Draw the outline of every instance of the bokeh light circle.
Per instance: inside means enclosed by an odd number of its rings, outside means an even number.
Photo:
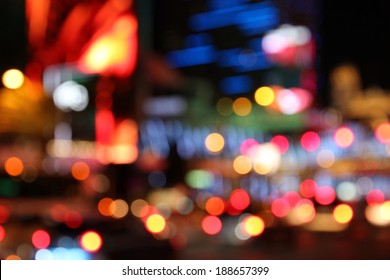
[[[166,222],[163,216],[159,214],[151,214],[147,219],[145,225],[148,231],[154,234],[156,234],[162,232],[166,226]]]
[[[101,235],[94,231],[88,231],[84,233],[83,233],[80,239],[80,244],[83,249],[88,252],[93,253],[99,251],[103,244],[103,241]]]
[[[335,220],[339,223],[343,224],[348,223],[352,220],[353,216],[353,211],[352,207],[346,204],[341,204],[337,206],[336,206],[334,210],[333,211],[333,216]]]
[[[206,216],[202,221],[202,222],[201,226],[204,232],[209,235],[215,235],[219,233],[221,231],[222,227],[222,223],[220,219],[218,217],[214,216]]]
[[[45,249],[49,247],[51,239],[49,233],[44,230],[36,230],[32,235],[32,243],[35,248],[40,249]]]
[[[16,89],[20,88],[23,84],[25,79],[24,75],[20,70],[16,69],[10,69],[3,73],[2,80],[4,86],[7,88],[12,89]]]
[[[261,218],[257,216],[252,215],[245,217],[242,223],[242,231],[247,234],[251,236],[258,236],[263,233],[263,232],[265,228],[265,224],[262,218]]]

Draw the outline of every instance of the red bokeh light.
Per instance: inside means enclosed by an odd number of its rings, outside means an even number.
[[[317,184],[314,180],[310,179],[305,179],[307,180],[302,181],[300,185],[300,193],[301,193],[303,197],[310,198],[314,197],[316,193],[317,188]]]
[[[218,217],[214,216],[206,216],[202,221],[202,225],[201,225],[204,232],[210,235],[215,235],[219,233],[221,231],[222,227],[222,223],[220,219]]]
[[[232,207],[240,211],[244,210],[245,209],[249,206],[250,202],[250,198],[248,193],[245,190],[241,189],[236,189],[231,193],[230,198],[229,200]]]
[[[5,231],[4,227],[0,225],[0,243],[5,237]]]
[[[51,239],[49,234],[44,230],[38,230],[34,232],[32,236],[32,244],[38,249],[45,249],[49,246]]]
[[[271,143],[275,144],[279,149],[281,154],[283,154],[287,152],[289,148],[289,141],[286,136],[280,135],[276,135],[271,139]]]
[[[9,218],[10,214],[10,210],[6,206],[0,205],[0,224],[3,223],[7,222],[7,221]]]
[[[291,208],[295,207],[297,203],[301,198],[299,194],[295,192],[291,192],[293,191],[289,192],[288,192],[284,194],[283,198],[285,198],[288,202]]]
[[[72,228],[77,228],[81,226],[83,221],[82,215],[76,211],[69,211],[65,216],[65,223],[67,227]]]
[[[301,138],[301,144],[302,148],[310,152],[314,151],[318,149],[321,143],[321,141],[320,137],[317,133],[312,131],[308,131],[303,134]]]
[[[283,217],[287,216],[291,208],[289,203],[287,199],[283,198],[279,198],[279,199],[274,200],[271,205],[271,211],[275,216],[280,218]]]
[[[368,205],[379,204],[384,202],[385,198],[384,197],[384,193],[380,190],[376,189],[372,189],[374,190],[369,191],[366,196],[366,200],[368,204]]]
[[[336,197],[336,193],[334,189],[332,187],[328,186],[324,186],[317,188],[317,190],[315,195],[315,199],[319,204],[324,205],[329,205],[335,201]]]

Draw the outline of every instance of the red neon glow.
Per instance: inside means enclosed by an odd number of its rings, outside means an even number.
[[[112,139],[115,129],[115,119],[112,111],[111,111],[107,109],[102,109],[98,111],[97,110],[95,117],[96,140],[99,144],[105,145],[109,145],[111,143]]]
[[[354,141],[354,134],[352,130],[350,128],[346,127],[342,127],[338,129],[337,129],[334,135],[334,140],[337,145],[342,148],[347,148],[351,146]]]
[[[50,236],[46,231],[42,230],[38,230],[34,232],[32,236],[32,244],[38,249],[44,249],[48,247],[49,247],[50,241]]]
[[[275,144],[279,149],[281,154],[283,154],[287,152],[289,148],[289,141],[286,136],[280,135],[276,135],[271,139],[271,143]]]
[[[303,134],[301,138],[301,144],[302,148],[310,152],[317,150],[321,143],[321,141],[320,137],[317,133],[312,131],[308,131]]]
[[[271,212],[277,217],[281,218],[287,216],[290,211],[290,205],[286,198],[280,198],[275,200],[274,200],[271,205]]]
[[[384,202],[385,198],[384,199],[384,194],[381,190],[377,189],[372,189],[374,190],[369,191],[366,196],[366,200],[368,204],[368,205],[379,204]]]
[[[99,73],[105,75],[115,75],[123,77],[129,76],[135,69],[138,44],[137,35],[137,19],[132,15],[128,14],[120,17],[115,21],[110,31],[92,40],[79,60],[79,66],[81,70],[86,73]]]
[[[231,206],[237,210],[241,211],[245,209],[249,206],[250,202],[250,198],[248,193],[245,190],[241,189],[237,189],[232,192],[229,199]]]
[[[332,187],[328,186],[324,186],[317,188],[317,190],[315,195],[315,199],[319,204],[324,205],[328,205],[335,201],[336,197],[336,193],[334,189]]]
[[[206,216],[202,221],[202,222],[201,226],[204,232],[210,235],[215,235],[219,233],[221,231],[222,227],[222,223],[220,219],[218,217],[214,216]]]

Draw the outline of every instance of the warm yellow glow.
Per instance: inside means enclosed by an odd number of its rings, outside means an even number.
[[[269,164],[259,161],[254,161],[253,164],[253,170],[257,173],[261,175],[265,175],[271,173],[272,169],[272,166]]]
[[[233,111],[239,116],[246,116],[250,113],[252,109],[252,105],[251,101],[247,98],[243,97],[236,99],[233,104]]]
[[[382,212],[383,212],[382,208],[383,209],[381,204],[374,204],[366,207],[365,212],[365,216],[368,221],[372,224],[376,226],[389,226],[390,224],[390,220],[385,219]]]
[[[260,88],[256,90],[254,97],[256,102],[257,103],[262,106],[268,106],[272,104],[275,99],[275,94],[273,90],[269,87],[260,87]]]
[[[337,206],[336,206],[333,212],[333,216],[336,221],[342,224],[344,224],[350,222],[353,217],[353,210],[349,205],[345,204],[341,204]]]
[[[5,72],[2,77],[2,81],[5,87],[9,88],[10,89],[17,89],[21,87],[23,85],[24,81],[24,77],[23,73],[19,70],[15,69],[10,69]]]
[[[261,144],[254,148],[250,156],[251,156],[253,163],[253,169],[256,173],[264,175],[276,172],[279,168],[281,164],[281,154],[279,148],[275,144],[271,143],[265,143]]]
[[[243,222],[243,232],[251,236],[257,236],[259,235],[264,231],[265,225],[264,221],[259,217],[257,216],[250,216],[246,218],[245,218]]]
[[[119,74],[129,74],[134,70],[136,58],[137,42],[136,36],[135,36],[137,28],[137,21],[132,15],[124,15],[115,21],[111,30],[97,38],[92,42],[80,60],[81,67],[84,72],[91,73],[101,73],[106,74],[111,72],[115,72]]]
[[[237,157],[236,157],[233,162],[233,167],[235,171],[239,174],[246,174],[250,172],[252,168],[252,162],[251,158],[247,156],[242,155]]]
[[[5,170],[9,175],[14,176],[16,176],[21,175],[24,169],[24,165],[21,159],[17,157],[11,157],[7,159],[4,165]]]
[[[129,208],[127,202],[121,199],[116,199],[118,200],[114,200],[110,205],[110,210],[112,214],[112,217],[119,219],[124,217],[128,214]]]
[[[383,203],[380,208],[380,214],[384,220],[390,221],[390,201],[387,201]]]
[[[224,138],[221,134],[217,133],[212,133],[208,135],[205,140],[205,145],[208,151],[209,151],[212,153],[217,153],[221,152],[224,147],[225,142]]]
[[[158,214],[154,214],[150,216],[149,216],[147,220],[146,221],[146,228],[152,233],[159,233],[163,231],[166,225],[165,218]]]
[[[302,222],[306,222],[310,221],[315,213],[315,210],[313,206],[314,205],[303,203],[296,208],[297,214],[301,220]]]
[[[97,233],[93,231],[89,231],[83,234],[80,241],[82,248],[89,252],[95,252],[99,250],[101,248],[102,244],[102,240],[101,236]]]

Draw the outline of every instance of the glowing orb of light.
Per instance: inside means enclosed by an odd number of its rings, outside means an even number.
[[[97,232],[93,231],[88,231],[84,233],[83,233],[80,239],[80,244],[81,246],[85,251],[93,253],[99,251],[102,246],[103,242],[102,238]]]

